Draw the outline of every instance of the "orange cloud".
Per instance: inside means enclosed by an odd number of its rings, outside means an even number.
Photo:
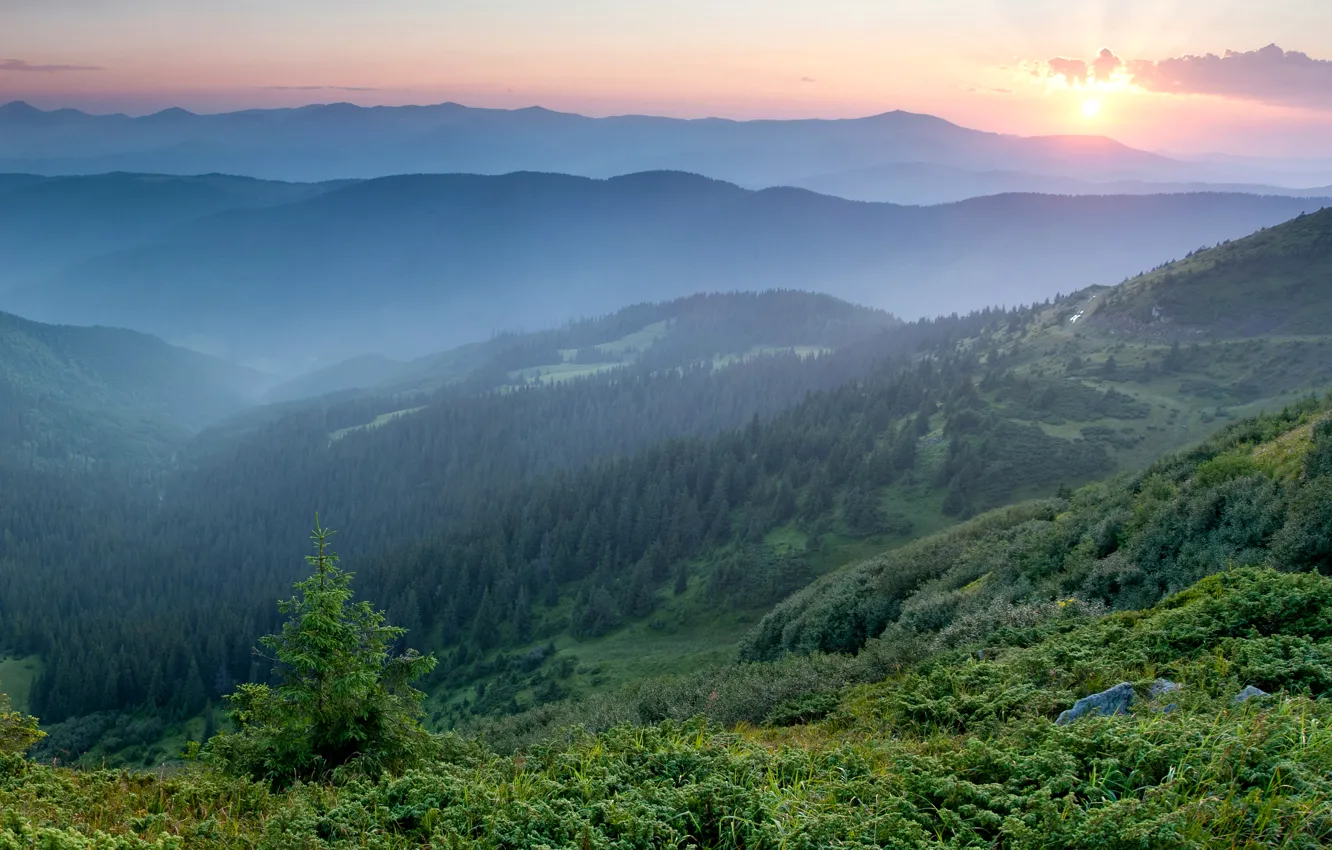
[[[1316,59],[1297,51],[1285,51],[1274,43],[1258,50],[1243,52],[1228,50],[1223,54],[1190,55],[1159,60],[1139,59],[1124,61],[1107,47],[1091,60],[1061,57],[1023,66],[1049,86],[1106,89],[1130,88],[1157,93],[1206,95],[1317,109],[1332,109],[1332,61]]]

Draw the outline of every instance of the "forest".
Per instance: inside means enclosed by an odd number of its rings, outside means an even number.
[[[657,680],[591,703],[538,709],[459,734],[409,738],[424,694],[409,687],[436,659],[387,650],[397,631],[354,593],[317,527],[310,575],[282,607],[289,623],[263,642],[277,653],[280,688],[245,684],[230,699],[233,728],[190,747],[187,766],[167,776],[97,768],[75,771],[19,755],[43,733],[22,712],[0,712],[0,837],[13,846],[219,847],[268,846],[660,846],[664,843],[723,848],[827,845],[929,847],[1322,846],[1332,837],[1328,709],[1332,550],[1332,400],[1309,399],[1275,413],[1237,422],[1201,444],[1131,474],[982,514],[848,573],[818,582],[755,628],[737,664],[684,677]],[[1067,708],[1103,690],[1125,701],[1108,715],[1066,720]],[[353,735],[375,759],[336,757],[338,735]],[[380,710],[400,719],[382,728],[338,726]],[[315,709],[320,693],[343,693],[345,708]],[[325,691],[340,674],[367,683],[353,691]],[[788,634],[798,642],[779,660],[765,660]],[[292,782],[293,776],[319,776],[336,762],[330,781]]]
[[[1286,727],[1253,733],[1246,717],[1321,718],[1327,632],[1319,602],[1332,561],[1332,402],[1323,397],[1332,356],[1325,338],[1217,323],[1198,313],[1143,317],[1140,304],[1236,275],[1234,256],[1274,255],[1272,274],[1230,292],[1241,306],[1293,284],[1280,258],[1319,259],[1330,218],[1321,212],[1126,281],[1028,305],[910,322],[823,296],[793,291],[698,295],[408,360],[337,364],[265,406],[247,402],[190,437],[190,393],[245,377],[143,338],[11,322],[8,394],[22,412],[0,437],[0,676],[12,699],[2,713],[4,841],[239,846],[305,844],[412,846],[448,835],[491,846],[655,846],[665,840],[715,847],[819,846],[829,834],[928,846],[1035,846],[1052,833],[1071,847],[1134,834],[1153,846],[1168,840],[1316,846],[1328,839],[1323,749],[1286,747]],[[1140,700],[1127,727],[1094,720],[1047,735],[1061,711],[1120,682]],[[135,363],[165,355],[153,430],[108,417],[94,442],[81,441],[79,418],[132,407],[147,391]],[[1246,773],[1192,735],[1200,722],[1259,760]],[[831,776],[854,767],[877,803]],[[313,523],[319,551],[302,569],[300,540]],[[1239,710],[1231,699],[1248,687],[1269,694]],[[1175,702],[1160,702],[1157,679],[1185,689]],[[1213,806],[1216,786],[1246,802]],[[677,762],[689,783],[662,785]],[[1050,773],[1013,768],[1034,759]]]

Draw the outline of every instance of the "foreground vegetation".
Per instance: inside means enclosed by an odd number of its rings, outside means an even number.
[[[38,734],[30,717],[0,712],[0,847],[697,847],[701,848],[928,847],[1320,847],[1332,841],[1332,582],[1332,447],[1329,405],[1312,401],[1235,425],[1197,449],[1165,459],[1141,474],[986,515],[864,567],[826,580],[777,610],[745,642],[746,664],[638,685],[611,698],[530,712],[478,727],[479,737],[425,735],[418,725],[420,695],[409,684],[431,661],[391,654],[385,641],[401,634],[363,603],[352,604],[345,575],[320,553],[310,560],[317,570],[285,607],[290,626],[264,643],[280,660],[280,687],[245,685],[232,700],[234,729],[211,740],[179,771],[76,770],[25,760],[21,754]],[[1126,714],[1054,722],[1074,702],[1124,683],[1135,694]],[[840,622],[847,636],[830,654],[811,638]]]
[[[937,655],[872,684],[845,691],[821,721],[789,727],[729,730],[698,720],[616,728],[502,757],[450,738],[437,759],[397,775],[295,786],[285,791],[197,766],[169,776],[54,768],[7,755],[0,764],[0,847],[742,847],[1319,847],[1332,839],[1332,707],[1322,698],[1332,684],[1332,579],[1248,569],[1211,577],[1150,611],[1100,617],[1056,617],[1031,627],[998,629],[979,646]],[[1076,698],[1121,681],[1133,682],[1140,697],[1129,717],[1095,717],[1058,727],[1051,719]],[[1148,696],[1159,677],[1182,686],[1165,701]],[[1277,696],[1234,702],[1242,687],[1256,683]]]

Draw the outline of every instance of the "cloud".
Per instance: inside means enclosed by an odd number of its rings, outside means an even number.
[[[1083,80],[1087,77],[1088,66],[1086,62],[1082,60],[1058,57],[1049,60],[1047,64],[1050,74],[1063,77],[1070,84]]]
[[[1120,69],[1124,67],[1124,62],[1108,48],[1103,48],[1097,56],[1089,62],[1081,59],[1062,57],[1056,57],[1049,60],[1042,67],[1048,70],[1048,75],[1062,77],[1068,85],[1080,85],[1099,82],[1108,84]]]
[[[816,79],[808,76],[804,76],[800,78],[800,82],[805,83],[814,83],[818,81]]]
[[[1095,59],[1090,64],[1092,75],[1097,81],[1109,81],[1124,64],[1109,48],[1103,48]]]
[[[1107,47],[1091,60],[1059,56],[1039,63],[1024,63],[1021,67],[1051,85],[1105,89],[1133,88],[1157,93],[1187,95],[1207,95],[1279,105],[1290,105],[1319,109],[1332,109],[1332,60],[1315,59],[1302,52],[1284,50],[1273,43],[1260,49],[1246,52],[1228,50],[1223,54],[1188,55],[1158,60],[1138,59],[1125,61]]]
[[[369,87],[338,86],[326,85],[302,85],[294,86],[275,85],[263,87],[268,90],[281,91],[315,91],[324,90],[358,92],[363,92],[378,91],[378,89]]]
[[[100,71],[105,69],[97,66],[54,64],[45,65],[33,64],[23,60],[13,59],[1,59],[0,64],[0,72],[12,71],[17,72],[50,73],[86,71]]]
[[[1129,65],[1136,85],[1151,91],[1179,94],[1206,94],[1285,105],[1332,109],[1332,61],[1315,59],[1302,52],[1284,50],[1273,43],[1258,50],[1245,52],[1227,51],[1222,55],[1186,56],[1152,62],[1134,62]]]

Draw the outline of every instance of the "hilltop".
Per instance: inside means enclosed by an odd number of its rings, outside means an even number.
[[[1318,335],[1326,332],[1332,313],[1326,289],[1332,282],[1332,207],[1299,217],[1292,221],[1197,253],[1126,282],[1087,310],[1086,323],[1164,339],[1212,339]]]

